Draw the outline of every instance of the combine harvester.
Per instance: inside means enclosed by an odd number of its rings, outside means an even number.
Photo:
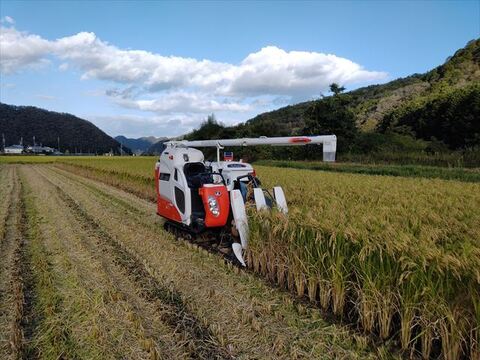
[[[261,145],[284,146],[295,146],[311,144],[323,144],[323,161],[335,162],[336,146],[336,135],[321,136],[273,137],[187,141],[172,141],[167,143],[155,167],[155,179],[157,198],[157,214],[165,218],[165,229],[177,235],[192,239],[202,244],[208,244],[226,255],[233,253],[240,264],[246,266],[243,255],[248,243],[248,221],[245,206],[247,204],[255,205],[257,210],[276,208],[285,214],[289,211],[282,187],[276,185],[271,192],[260,187],[261,184],[252,166],[242,161],[233,161],[233,154],[224,152],[224,161],[220,161],[220,150],[227,146],[256,146]],[[195,148],[200,147],[215,147],[217,151],[217,161],[205,162],[203,153]]]

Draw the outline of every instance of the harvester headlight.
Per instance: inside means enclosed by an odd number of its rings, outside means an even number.
[[[217,201],[214,196],[209,196],[208,199],[208,204],[210,212],[216,217],[218,217],[220,213],[219,206]]]

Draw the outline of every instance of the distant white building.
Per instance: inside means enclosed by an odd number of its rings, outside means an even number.
[[[22,154],[24,149],[22,145],[12,145],[4,148],[4,153],[7,154]]]
[[[30,146],[27,148],[27,152],[35,154],[50,154],[54,152],[55,150],[55,149],[48,147],[40,146],[36,145],[34,146]]]

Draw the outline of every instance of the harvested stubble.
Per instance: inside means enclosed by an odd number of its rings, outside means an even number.
[[[141,297],[142,289],[135,282],[115,261],[111,256],[106,256],[102,251],[101,240],[78,223],[74,212],[68,209],[57,193],[40,177],[30,169],[23,169],[28,188],[27,207],[30,241],[29,249],[34,265],[35,289],[37,294],[34,306],[37,319],[30,347],[36,351],[39,358],[100,358],[104,359],[125,358],[151,359],[166,358],[189,358],[188,343],[163,322],[163,317],[173,310],[156,302]]]
[[[23,255],[24,240],[23,233],[24,211],[22,186],[19,181],[16,168],[12,167],[0,168],[0,194],[2,201],[1,223],[0,252],[1,259],[0,264],[0,359],[15,359],[24,357],[24,335],[22,327],[26,302],[24,297],[26,276],[23,272],[25,263],[29,263]]]
[[[138,172],[128,168],[123,169],[123,162],[112,160],[110,162],[100,161],[94,162],[89,165],[77,163],[76,161],[70,161],[58,163],[57,166],[64,169],[89,178],[100,180],[108,184],[132,193],[140,197],[151,201],[155,201],[155,189],[153,177],[153,170],[154,162],[150,157],[148,162],[143,162],[141,169],[143,173],[142,175],[136,174]],[[145,169],[150,168],[150,174]],[[106,163],[110,166],[105,166]],[[116,170],[115,165],[118,167]]]
[[[480,290],[480,185],[437,180],[406,179],[325,173],[311,171],[257,167],[257,172],[267,186],[273,185],[273,179],[284,187],[291,209],[288,219],[277,213],[257,215],[250,224],[252,228],[248,263],[257,271],[302,296],[306,295],[340,316],[356,318],[366,332],[378,334],[381,338],[399,337],[404,351],[419,352],[425,359],[441,352],[445,359],[458,359],[463,355],[479,359]]]
[[[267,286],[253,276],[245,272],[237,273],[224,264],[222,260],[200,251],[193,251],[187,245],[172,242],[172,238],[160,230],[154,214],[154,205],[110,187],[60,170],[42,170],[38,172],[50,179],[81,206],[86,213],[95,220],[96,225],[111,236],[128,253],[144,263],[150,275],[165,286],[171,286],[178,291],[187,309],[206,325],[219,341],[219,345],[229,350],[238,358],[249,358],[259,356],[267,358],[361,358],[369,355],[363,350],[366,340],[362,337],[354,337],[339,326],[326,324],[319,315],[318,310],[304,308],[300,312],[289,296]]]
[[[278,219],[279,214],[263,216],[252,222],[252,238],[249,255],[250,265],[268,277],[300,294],[305,294],[336,314],[356,320],[366,332],[377,334],[381,338],[398,338],[405,352],[419,353],[426,358],[441,353],[450,360],[464,355],[474,358],[480,357],[480,259],[480,185],[448,181],[330,173],[257,166],[257,171],[266,188],[278,184],[283,185],[290,207],[289,219]],[[80,169],[72,160],[69,170],[123,188],[147,199],[152,199],[153,193],[148,183],[155,159],[144,159],[133,169],[126,171],[121,159],[112,160],[108,163],[97,161],[88,164],[86,158]],[[115,164],[131,177],[131,183],[119,186],[124,175],[119,175],[117,180],[112,170]]]

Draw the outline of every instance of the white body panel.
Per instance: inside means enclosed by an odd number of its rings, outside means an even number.
[[[239,190],[232,190],[230,192],[231,206],[237,230],[238,230],[240,237],[242,248],[246,249],[248,241],[248,220],[246,214],[243,198]]]
[[[254,198],[256,206],[257,211],[266,210],[268,210],[268,205],[267,207],[265,196],[262,189],[260,188],[254,188]]]
[[[188,162],[203,162],[204,158],[203,153],[197,149],[181,147],[174,147],[166,149],[160,156],[160,160],[156,163],[156,168],[160,168],[160,173],[169,175],[169,181],[159,179],[159,195],[174,204],[180,214],[183,224],[187,225],[187,226],[191,224],[191,216],[192,212],[191,205],[191,196],[184,172],[184,165]],[[175,196],[175,187],[184,192],[184,212],[178,205]]]
[[[275,201],[279,210],[283,213],[286,214],[288,213],[288,208],[285,196],[282,188],[278,186],[273,188],[274,195]]]

